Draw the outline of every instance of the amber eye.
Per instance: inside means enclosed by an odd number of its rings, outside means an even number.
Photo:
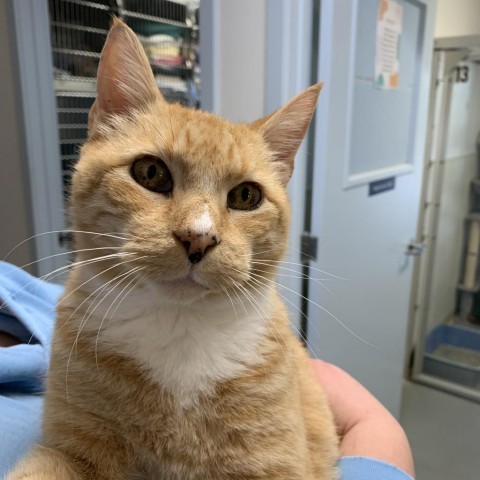
[[[159,158],[152,156],[142,156],[133,163],[131,170],[131,175],[136,182],[148,190],[159,193],[167,194],[171,192],[173,187],[173,182],[170,172],[164,162]]]
[[[237,210],[252,210],[258,207],[262,200],[262,193],[258,185],[254,183],[245,182],[235,187],[228,193],[227,202],[228,207]]]

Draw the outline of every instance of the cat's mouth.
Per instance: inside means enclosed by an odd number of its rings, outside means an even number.
[[[205,290],[209,290],[208,286],[203,285],[195,280],[189,276],[187,277],[179,280],[175,280],[171,282],[168,282],[171,287],[176,287],[184,289],[195,288],[201,288]]]
[[[196,293],[201,293],[210,290],[208,286],[200,282],[194,278],[190,271],[185,277],[173,280],[163,280],[161,283],[166,286],[167,290],[177,293],[185,293],[189,292]]]

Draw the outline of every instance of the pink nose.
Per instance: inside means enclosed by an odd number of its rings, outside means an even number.
[[[175,235],[185,248],[188,257],[191,263],[194,264],[200,262],[207,251],[217,245],[219,242],[218,236],[211,232],[199,234],[190,231],[180,234]]]

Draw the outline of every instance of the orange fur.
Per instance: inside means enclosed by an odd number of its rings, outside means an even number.
[[[133,33],[123,24],[116,20],[103,51],[98,80],[98,96],[90,117],[90,140],[84,147],[73,180],[71,214],[75,236],[76,262],[59,305],[46,393],[42,443],[9,475],[8,480],[152,479],[173,480],[228,479],[335,480],[338,445],[333,419],[325,397],[310,370],[306,352],[289,329],[287,314],[273,287],[276,265],[285,252],[290,214],[285,187],[293,168],[293,158],[307,128],[321,87],[311,87],[270,116],[253,124],[235,125],[207,113],[167,104],[156,89],[147,61]],[[162,159],[171,173],[174,187],[170,195],[150,191],[132,179],[131,164],[146,154]],[[254,210],[237,210],[227,207],[228,192],[243,182],[253,182],[261,187],[263,202]],[[199,263],[191,264],[179,234],[218,236]]]

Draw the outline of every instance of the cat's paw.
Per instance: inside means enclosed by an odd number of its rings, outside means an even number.
[[[8,474],[5,480],[79,480],[79,477],[74,474],[73,476],[68,472],[67,472],[62,469],[58,471],[49,470],[47,471],[38,471],[34,472],[31,468],[25,468],[21,467],[16,469],[12,472]]]
[[[21,472],[14,472],[11,474],[7,476],[5,480],[57,480],[58,477],[53,477],[47,474],[37,473],[27,473],[23,472],[19,471]]]
[[[82,480],[80,475],[78,475],[65,457],[59,452],[42,446],[38,446],[10,473],[7,476],[5,480]]]

